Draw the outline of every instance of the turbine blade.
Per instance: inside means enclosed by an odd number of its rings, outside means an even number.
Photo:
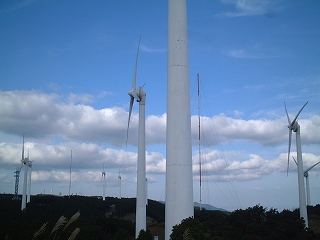
[[[139,44],[138,42],[138,47],[136,57],[136,59],[134,73],[132,85],[132,89],[134,89],[135,91],[136,87],[136,76],[137,74],[138,60],[139,51],[140,47],[141,36],[140,34]]]
[[[292,132],[290,128],[289,129],[289,141],[288,152],[288,156],[287,171],[287,175],[288,177],[289,165],[289,158],[290,154],[291,144]]]
[[[303,109],[307,104],[309,102],[306,102],[302,108],[300,110],[292,122],[292,125],[294,123]]]
[[[318,164],[320,163],[320,162],[317,162],[317,163],[313,165],[306,170],[304,171],[307,172],[309,171]]]
[[[285,102],[284,102],[286,113],[288,121],[289,126],[291,123],[287,110]]]
[[[131,97],[130,100],[129,115],[128,119],[127,132],[126,145],[127,147],[128,138],[128,134],[130,121],[132,112],[133,105],[134,101],[134,97]]]
[[[298,167],[298,163],[294,157],[292,155],[292,157]]]

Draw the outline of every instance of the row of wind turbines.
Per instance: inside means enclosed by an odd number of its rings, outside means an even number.
[[[166,183],[165,216],[165,239],[169,240],[173,226],[180,223],[183,219],[194,216],[192,168],[191,139],[190,89],[189,72],[188,45],[186,0],[168,0],[168,78],[166,148]],[[139,103],[138,157],[137,170],[136,222],[136,239],[141,230],[146,230],[146,163],[145,122],[145,115],[146,93],[141,85],[136,90],[136,82],[139,50],[140,46],[141,36],[140,36],[135,65],[131,89],[128,93],[130,97],[130,103],[127,130],[127,141],[133,105],[135,100]],[[297,121],[299,115],[307,103],[306,103],[291,122],[285,105],[288,122],[289,134],[288,165],[291,145],[292,132],[296,132],[297,160],[298,171],[299,193],[300,217],[304,218],[307,228],[308,224],[305,189],[300,136],[300,127]],[[22,163],[19,174],[23,164],[25,168],[22,202],[21,210],[26,209],[26,201],[30,201],[31,173],[32,162],[28,158],[24,158],[24,145],[23,143],[22,159]],[[103,166],[102,176],[103,184],[103,200],[105,200],[106,177],[106,173]],[[28,168],[30,168],[30,178],[28,192],[28,198],[26,198]],[[121,176],[119,172],[119,178],[121,182]]]
[[[191,154],[190,91],[188,49],[187,21],[186,0],[168,0],[168,65],[167,110],[166,151],[166,185],[165,228],[165,239],[170,239],[171,230],[174,225],[179,223],[185,218],[194,216],[193,207],[192,159]],[[140,230],[146,230],[146,214],[145,193],[144,180],[146,176],[145,143],[145,110],[146,94],[143,89],[143,86],[136,89],[136,81],[138,58],[141,36],[140,36],[132,85],[132,89],[128,93],[130,97],[130,103],[127,133],[127,140],[130,120],[134,99],[139,103],[139,118],[137,184],[136,227],[136,238]],[[291,122],[285,105],[289,131],[288,168],[291,144],[292,132],[296,132],[297,159],[298,173],[300,217],[304,219],[306,227],[308,227],[308,222],[305,190],[304,185],[304,173],[307,179],[307,190],[308,188],[308,173],[316,164],[309,168],[303,173],[303,167],[300,134],[300,127],[297,121],[299,115],[307,103],[306,103]]]
[[[133,79],[132,84],[132,89],[128,93],[130,97],[130,102],[128,123],[127,130],[127,142],[128,140],[128,133],[134,100],[135,98],[139,105],[139,123],[138,146],[137,191],[136,220],[136,238],[140,231],[146,229],[146,203],[145,201],[146,197],[145,186],[144,186],[146,177],[145,142],[145,110],[146,94],[141,86],[136,90],[136,81],[139,49],[140,47],[141,36],[140,36],[137,53]],[[292,132],[296,132],[297,161],[294,159],[298,168],[299,203],[300,211],[300,217],[304,219],[306,227],[308,227],[307,204],[311,206],[308,172],[318,164],[320,163],[318,162],[307,169],[308,170],[303,171],[302,153],[301,149],[300,130],[300,126],[297,120],[298,117],[308,102],[300,109],[300,110],[291,123],[291,121],[285,104],[285,108],[288,121],[289,135],[288,160],[287,175],[288,173],[292,136]],[[304,186],[304,176],[306,179],[306,188]],[[101,175],[105,176],[104,170]],[[307,196],[304,190],[307,189]],[[306,196],[308,201],[306,205]]]
[[[301,145],[300,130],[300,126],[298,123],[297,119],[300,114],[308,102],[306,102],[300,110],[295,117],[292,122],[291,122],[285,103],[285,108],[288,122],[289,136],[288,155],[287,174],[288,176],[289,165],[290,153],[292,137],[292,132],[296,132],[296,144],[297,160],[293,157],[294,160],[298,168],[298,178],[299,200],[299,204],[300,218],[303,218],[305,222],[305,225],[308,229],[308,222],[307,205],[311,205],[310,195],[309,180],[309,176],[308,172],[318,164],[320,163],[320,162],[318,162],[310,167],[304,171],[303,169],[303,165]],[[306,186],[305,188],[304,180],[304,176],[306,179]],[[306,194],[305,189],[307,189],[307,203],[306,200]]]

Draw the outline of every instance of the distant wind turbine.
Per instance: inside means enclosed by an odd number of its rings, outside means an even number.
[[[70,167],[69,171],[70,169],[69,174],[69,200],[70,198],[71,194],[70,196],[71,188],[72,174],[72,149],[71,152],[71,156],[70,163]]]
[[[309,183],[309,176],[308,172],[314,167],[318,164],[320,163],[320,162],[317,162],[317,163],[313,165],[306,170],[304,171],[304,175],[306,179],[306,183],[307,197],[307,205],[310,206],[311,206],[310,190]]]
[[[308,227],[308,219],[306,203],[306,198],[304,184],[303,162],[302,161],[301,139],[300,138],[300,126],[297,121],[297,119],[299,115],[308,102],[306,102],[302,108],[300,110],[292,122],[291,122],[287,111],[286,104],[285,107],[286,113],[288,121],[289,137],[288,156],[287,175],[288,173],[289,165],[289,161],[290,151],[291,145],[292,131],[296,133],[296,142],[297,154],[298,176],[299,198],[299,202],[300,218],[303,218],[305,222],[305,226]]]
[[[146,148],[145,143],[145,112],[146,94],[141,86],[136,90],[136,79],[138,62],[138,58],[141,36],[140,37],[136,56],[136,60],[133,79],[132,84],[132,89],[128,93],[130,97],[130,103],[128,123],[127,130],[127,142],[128,140],[128,133],[130,121],[134,100],[135,98],[139,105],[139,119],[138,142],[138,152],[137,175],[137,187],[136,210],[136,238],[138,238],[139,232],[142,230],[146,230],[146,194],[145,190],[146,190],[145,186],[146,170],[146,157],[145,152]]]
[[[105,201],[106,193],[106,173],[104,169],[104,162],[103,165],[102,177],[103,185],[103,201]]]
[[[320,163],[320,162],[317,162],[306,170],[304,172],[304,176],[306,180],[306,184],[307,198],[307,205],[310,206],[311,206],[310,188],[309,185],[309,176],[308,172],[318,164]],[[292,156],[297,166],[298,166],[298,164],[295,158]]]
[[[121,199],[121,174],[119,169],[118,177],[119,189],[119,199]]]
[[[22,211],[26,209],[26,199],[27,187],[28,171],[28,163],[29,159],[24,157],[24,135],[23,133],[23,138],[22,155],[22,159],[21,161],[24,166],[24,176],[23,189],[22,198],[21,209]]]

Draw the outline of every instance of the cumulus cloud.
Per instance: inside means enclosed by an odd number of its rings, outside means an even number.
[[[238,140],[246,140],[253,143],[265,145],[276,145],[283,142],[287,141],[287,130],[285,126],[287,125],[285,118],[282,118],[274,120],[263,119],[253,120],[235,119],[222,114],[217,116],[211,117],[201,117],[201,127],[203,132],[206,136],[209,145],[217,145],[217,138],[221,142],[228,142]],[[197,117],[193,115],[192,120],[192,127],[193,134],[196,134],[197,128]],[[317,138],[316,136],[313,137]]]
[[[33,171],[32,174],[32,182],[36,183],[37,182],[48,182],[63,183],[64,185],[68,185],[70,180],[70,175],[68,172],[58,171]],[[74,173],[72,173],[71,178],[72,182],[79,181],[79,177],[78,174]]]
[[[126,136],[128,112],[119,107],[96,109],[88,105],[82,104],[65,103],[57,94],[47,94],[37,91],[0,91],[0,100],[2,104],[0,111],[0,132],[5,135],[0,136],[0,163],[3,169],[14,169],[21,165],[21,159],[22,143],[12,143],[5,141],[5,137],[14,135],[22,137],[25,132],[25,152],[29,151],[30,159],[34,161],[33,174],[35,181],[69,182],[69,169],[71,161],[71,149],[73,152],[72,167],[74,180],[82,179],[88,181],[98,182],[101,177],[100,169],[105,165],[106,169],[113,169],[112,177],[116,183],[117,175],[113,173],[121,169],[122,174],[135,174],[137,165],[137,152],[124,148]],[[223,114],[213,116],[201,116],[201,123],[202,137],[206,142],[206,150],[202,152],[204,176],[209,176],[219,181],[230,179],[240,181],[260,178],[274,171],[286,172],[287,162],[287,150],[288,133],[286,116],[274,119],[245,119],[229,117]],[[233,151],[225,152],[209,149],[222,143],[228,144],[236,141],[263,146],[276,147],[285,146],[284,151],[275,159],[265,159],[260,153],[246,153]],[[146,117],[146,139],[148,145],[159,144],[164,145],[166,134],[166,113],[158,116],[153,115]],[[320,116],[313,115],[306,119],[300,119],[302,144],[317,145],[320,141]],[[147,174],[165,174],[166,164],[165,157],[162,153],[154,151],[146,152]],[[136,148],[138,129],[138,115],[133,112],[129,133],[129,146]],[[304,153],[304,162],[306,168],[320,160],[318,156],[311,153]],[[198,116],[192,116],[191,120],[193,136],[198,136]],[[199,170],[197,154],[194,153],[193,159],[195,178]],[[193,146],[198,145],[198,137],[193,137]],[[290,171],[296,171],[296,165],[290,164]],[[235,111],[238,118],[243,116],[242,112]],[[313,170],[319,173],[319,167]],[[80,171],[86,168],[86,174]]]
[[[280,154],[277,158],[268,160],[256,154],[249,154],[249,158],[242,161],[232,159],[238,159],[244,153],[238,152],[222,152],[215,150],[207,150],[206,153],[202,154],[202,177],[211,181],[248,181],[261,178],[275,172],[286,173],[287,169],[287,153]],[[307,169],[314,164],[320,161],[320,156],[309,153],[303,153],[304,169]],[[194,179],[199,179],[198,156],[194,155],[193,158]],[[289,166],[289,172],[296,172],[297,168],[294,162],[292,161]],[[320,165],[318,168],[314,168],[314,175],[318,175],[320,172]],[[296,152],[292,152],[291,155],[296,155]]]
[[[128,112],[124,109],[119,107],[115,107],[100,109],[95,109],[89,105],[79,104],[65,104],[57,94],[46,94],[36,91],[9,91],[7,92],[0,92],[0,100],[2,104],[0,111],[0,131],[6,134],[22,136],[23,132],[28,138],[45,139],[60,138],[65,141],[77,141],[97,143],[102,143],[118,147],[124,146],[126,142],[126,136]],[[265,119],[256,119],[248,120],[237,118],[232,118],[221,114],[213,117],[203,116],[201,118],[202,131],[207,134],[208,143],[211,145],[217,144],[217,139],[222,142],[226,142],[238,140],[245,140],[255,143],[265,145],[275,145],[287,140],[286,117],[273,120]],[[146,140],[148,144],[161,144],[165,143],[166,131],[166,114],[158,116],[153,115],[146,117]],[[301,119],[301,131],[307,132],[301,136],[308,144],[319,143],[320,131],[318,127],[320,122],[320,116],[315,115],[308,119]],[[128,145],[137,145],[138,123],[138,115],[134,112],[131,119],[129,132]],[[192,116],[192,134],[197,134],[197,116]]]

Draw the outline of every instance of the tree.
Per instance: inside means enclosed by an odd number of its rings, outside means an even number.
[[[172,234],[170,236],[172,240],[177,240],[196,239],[200,239],[205,240],[210,239],[211,234],[210,231],[206,225],[201,223],[200,221],[191,217],[190,217],[183,220],[182,220],[181,224],[175,225],[173,228]]]
[[[151,233],[148,229],[146,231],[142,229],[139,233],[137,240],[152,240],[153,238],[152,234]]]

